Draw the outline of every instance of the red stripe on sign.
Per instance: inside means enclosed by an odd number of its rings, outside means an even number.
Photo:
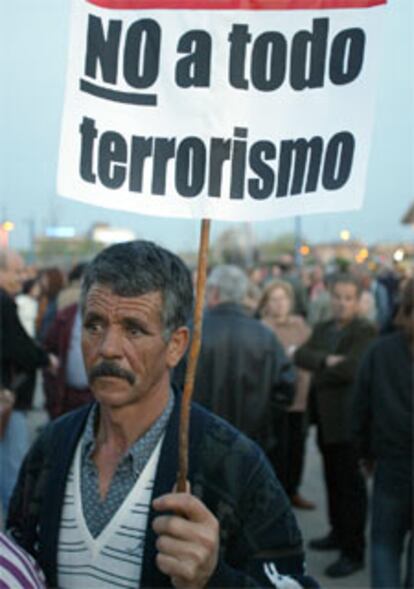
[[[124,9],[182,9],[205,10],[300,10],[333,9],[366,8],[386,4],[388,0],[85,0],[89,3],[103,8],[123,10]]]

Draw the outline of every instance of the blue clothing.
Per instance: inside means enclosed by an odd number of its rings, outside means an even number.
[[[55,297],[54,299],[50,299],[48,303],[44,314],[41,321],[37,335],[37,339],[41,344],[45,341],[48,331],[52,324],[57,313],[57,300]]]
[[[82,441],[81,486],[82,508],[86,523],[92,536],[96,538],[110,521],[121,505],[131,489],[135,484],[157,444],[164,432],[174,406],[174,396],[171,391],[166,408],[149,430],[130,447],[121,460],[112,479],[105,500],[100,500],[98,472],[92,458],[96,443],[94,428],[99,407],[95,404],[88,417]]]
[[[413,485],[412,464],[409,458],[403,459],[390,458],[378,460],[375,471],[372,510],[371,541],[371,586],[375,589],[397,589],[401,587],[411,588],[414,586],[413,565],[414,560],[412,527],[413,517]]]
[[[82,320],[80,308],[78,306],[70,335],[70,337],[65,370],[66,384],[70,387],[75,388],[80,390],[88,387],[88,379],[86,371],[81,347],[82,325]]]
[[[25,413],[15,410],[13,410],[10,416],[4,436],[0,441],[0,499],[3,512],[5,515],[8,509],[9,501],[13,491],[21,465],[29,447],[28,431]]]

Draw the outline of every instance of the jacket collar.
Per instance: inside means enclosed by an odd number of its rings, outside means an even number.
[[[175,390],[176,400],[165,435],[158,463],[153,493],[153,498],[172,492],[178,474],[178,441],[182,394]],[[141,588],[172,587],[170,578],[160,572],[156,566],[155,561],[157,551],[155,545],[157,537],[152,528],[152,522],[159,513],[154,511],[150,505],[145,542],[141,581]],[[190,416],[189,455],[188,480],[192,486],[196,462],[198,448],[204,433],[204,427],[193,404]]]
[[[11,296],[7,290],[0,286],[0,296],[2,297],[9,302],[16,306],[16,304],[13,296]]]
[[[51,448],[49,456],[50,462],[40,516],[39,540],[41,549],[39,558],[40,564],[53,588],[57,585],[57,553],[60,524],[64,498],[67,475],[69,471],[78,442],[84,428],[87,417],[92,405],[88,405],[63,417],[61,425],[58,420],[54,425],[56,434],[49,441]]]
[[[229,302],[224,302],[219,304],[209,309],[206,315],[213,314],[211,315],[226,314],[232,314],[246,316],[247,312],[243,306],[237,303]]]

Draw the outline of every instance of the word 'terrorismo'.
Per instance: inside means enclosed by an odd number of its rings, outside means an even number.
[[[232,137],[212,137],[207,143],[195,135],[181,138],[133,135],[128,138],[113,130],[99,131],[93,118],[84,117],[80,127],[81,140],[80,175],[84,181],[114,190],[127,186],[130,192],[139,194],[149,190],[156,195],[166,195],[168,191],[168,178],[178,195],[185,197],[195,197],[204,194],[212,198],[228,197],[232,199],[243,199],[247,196],[257,200],[314,192],[321,186],[326,190],[334,191],[343,187],[350,177],[355,151],[355,140],[353,134],[346,131],[338,132],[326,142],[319,135],[308,139],[302,137],[277,143],[269,139],[248,143],[248,128],[235,126]],[[225,177],[229,183],[223,186]]]

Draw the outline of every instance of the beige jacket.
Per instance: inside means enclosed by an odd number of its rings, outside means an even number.
[[[294,315],[290,315],[284,323],[277,323],[269,318],[263,318],[263,323],[272,329],[283,346],[289,357],[292,357],[293,352],[292,348],[296,349],[308,340],[312,330],[301,316]],[[311,375],[309,372],[302,369],[297,369],[296,391],[293,403],[288,411],[302,412],[306,411]]]

